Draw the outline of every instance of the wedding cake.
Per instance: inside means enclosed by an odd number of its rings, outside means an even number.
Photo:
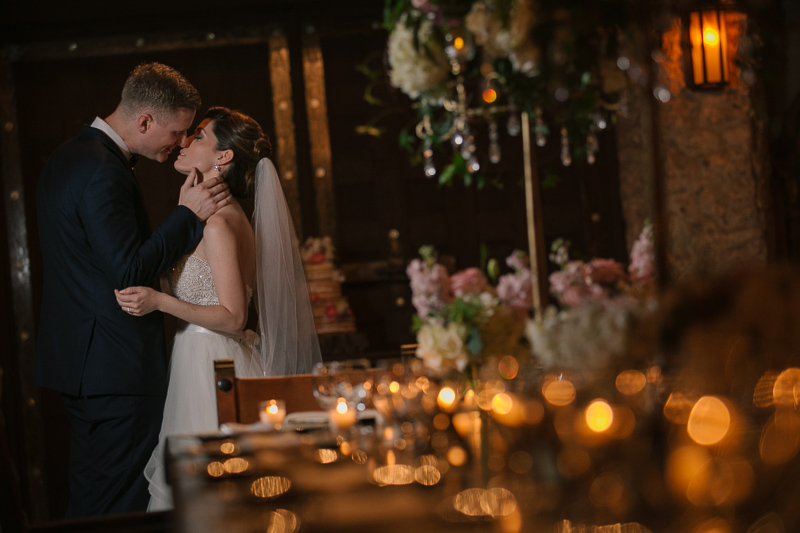
[[[341,288],[342,274],[334,267],[335,249],[330,238],[326,236],[321,238],[309,237],[301,248],[301,254],[304,266],[316,328],[318,335],[344,333],[352,333],[356,331],[355,320],[346,298],[342,294]]]

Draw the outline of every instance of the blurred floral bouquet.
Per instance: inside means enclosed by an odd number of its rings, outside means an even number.
[[[622,264],[610,259],[593,259],[587,263],[579,260],[570,261],[568,255],[568,243],[559,240],[554,243],[550,259],[560,266],[561,270],[549,275],[550,291],[559,304],[547,308],[541,321],[532,320],[528,323],[527,334],[534,353],[544,368],[599,370],[608,366],[613,359],[626,355],[628,334],[633,326],[654,303],[654,290],[653,227],[647,224],[632,249],[627,274]]]
[[[418,347],[416,353],[428,369],[435,371],[455,370],[469,373],[492,355],[512,355],[521,357],[530,352],[524,341],[524,330],[532,300],[530,271],[527,257],[523,252],[515,251],[505,261],[513,271],[500,277],[495,288],[479,268],[468,268],[449,276],[443,265],[437,263],[436,251],[428,245],[420,249],[421,259],[413,259],[407,269],[412,291],[412,302],[417,312],[414,318],[414,329],[417,333]],[[499,269],[496,261],[492,260],[486,265],[489,276],[495,279]]]
[[[623,49],[625,28],[630,25],[628,11],[613,3],[569,2],[558,0],[387,0],[383,26],[389,33],[387,45],[388,82],[412,99],[420,122],[401,133],[400,144],[414,155],[413,162],[424,162],[424,176],[438,179],[440,184],[451,184],[459,176],[467,186],[474,182],[479,188],[496,180],[483,174],[501,161],[500,122],[505,121],[508,135],[514,137],[521,131],[521,111],[530,114],[538,147],[557,140],[562,148],[561,161],[567,167],[575,157],[585,157],[589,164],[594,163],[599,146],[598,136],[619,112],[629,81],[629,61]],[[489,140],[488,151],[478,144],[478,130],[486,127]],[[372,122],[358,130],[369,135],[381,135]],[[364,67],[372,82],[386,78]],[[372,103],[381,103],[368,88],[365,99]],[[560,138],[548,141],[552,126]],[[439,170],[435,160],[449,162]]]

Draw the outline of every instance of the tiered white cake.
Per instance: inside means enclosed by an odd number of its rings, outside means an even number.
[[[326,236],[321,238],[308,238],[301,248],[301,254],[303,261],[317,333],[321,334],[352,333],[356,331],[355,320],[346,298],[342,294],[341,287],[342,275],[334,266],[335,250],[330,238]]]

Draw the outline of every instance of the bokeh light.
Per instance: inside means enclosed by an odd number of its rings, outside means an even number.
[[[585,419],[588,426],[591,430],[599,433],[607,430],[610,428],[614,418],[611,406],[604,400],[598,399],[591,402],[585,411]]]
[[[210,476],[215,477],[219,477],[225,474],[225,469],[223,464],[217,461],[215,461],[210,463],[207,467],[207,472]]]
[[[760,456],[765,463],[771,465],[778,465],[788,462],[796,456],[800,447],[800,418],[795,411],[787,408],[780,408],[768,421],[762,431],[759,447]]]
[[[317,461],[323,464],[329,464],[334,462],[338,459],[338,455],[336,450],[324,448],[320,448],[322,449],[317,450]]]
[[[514,401],[510,395],[506,393],[499,393],[494,396],[491,403],[492,410],[498,415],[506,415],[511,412],[514,407]]]
[[[249,467],[249,463],[246,459],[242,458],[235,457],[227,460],[223,464],[224,470],[231,474],[238,474],[246,471]]]
[[[266,530],[266,533],[294,533],[300,529],[300,518],[294,513],[285,509],[278,509],[269,514],[269,524]]]
[[[626,395],[633,395],[642,391],[647,383],[647,379],[643,372],[636,370],[628,370],[620,373],[617,377],[615,382],[617,390]]]
[[[230,441],[225,441],[220,445],[220,449],[221,453],[228,455],[235,454],[238,450],[238,446]]]
[[[402,464],[389,464],[378,467],[372,473],[373,480],[380,486],[395,485],[406,485],[412,483],[415,479],[415,469],[408,465]]]
[[[674,450],[668,455],[666,466],[666,478],[668,486],[675,494],[687,497],[687,493],[691,484],[696,484],[700,481],[704,481],[704,478],[696,479],[698,475],[703,476],[707,475],[707,470],[704,466],[710,461],[711,456],[707,449],[703,447],[694,445],[685,445]]]
[[[432,486],[436,484],[440,481],[442,476],[440,471],[434,465],[422,465],[415,470],[414,477],[417,483],[426,486]]]
[[[684,424],[688,422],[691,411],[694,404],[687,396],[679,392],[673,392],[668,398],[664,405],[663,412],[666,418],[671,422],[677,424]]]
[[[463,447],[459,446],[453,446],[448,449],[446,454],[448,462],[452,465],[457,467],[462,466],[467,462],[468,456],[466,451]]]
[[[573,384],[567,379],[558,379],[554,377],[546,381],[542,388],[542,393],[547,402],[555,406],[566,406],[573,402],[576,396],[576,390]]]
[[[498,487],[486,489],[483,493],[481,499],[481,505],[484,513],[490,516],[501,517],[510,515],[517,507],[516,497],[510,491],[504,488]]]
[[[500,359],[498,366],[500,374],[504,379],[510,380],[514,379],[518,375],[519,369],[519,363],[516,358],[510,355],[506,355]]]
[[[690,437],[699,444],[706,445],[712,445],[720,442],[728,433],[731,423],[731,414],[724,402],[715,396],[704,396],[697,401],[690,412],[687,424],[687,430]]]
[[[438,413],[433,419],[433,424],[434,428],[440,431],[443,431],[449,427],[450,423],[450,419],[447,415],[442,413]]]
[[[776,379],[773,390],[775,404],[786,406],[796,406],[800,397],[800,368],[790,368],[783,371]]]
[[[437,398],[437,403],[442,410],[446,412],[450,412],[454,410],[456,398],[456,394],[455,390],[450,387],[443,387],[440,391]]]
[[[286,493],[291,487],[291,481],[286,478],[278,476],[265,476],[257,479],[251,484],[250,493],[261,499],[271,499]]]
[[[778,372],[768,371],[759,379],[755,387],[753,395],[753,404],[757,407],[772,407],[775,403],[774,393],[776,381],[780,374]]]

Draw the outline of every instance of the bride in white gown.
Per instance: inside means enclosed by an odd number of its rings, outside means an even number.
[[[296,238],[284,196],[273,165],[267,157],[269,143],[256,122],[243,114],[219,107],[210,109],[176,160],[175,169],[186,174],[195,172],[198,180],[221,176],[227,181],[234,197],[245,196],[255,183],[255,206],[252,225],[237,201],[225,207],[208,219],[202,240],[194,251],[175,266],[168,277],[172,296],[146,287],[132,287],[117,292],[118,304],[128,312],[138,317],[158,309],[181,319],[170,360],[170,376],[159,443],[145,469],[151,496],[148,511],[172,508],[171,491],[164,478],[163,448],[166,437],[177,434],[212,432],[218,429],[213,369],[214,359],[234,359],[237,377],[309,373],[321,358]],[[243,330],[254,285],[256,293],[260,335]]]

